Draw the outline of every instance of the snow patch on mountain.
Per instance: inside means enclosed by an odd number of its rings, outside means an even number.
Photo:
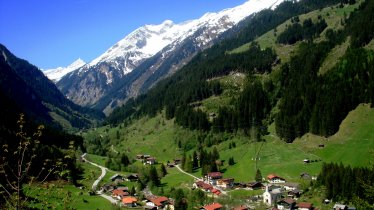
[[[71,72],[78,69],[86,64],[82,59],[79,58],[67,67],[59,67],[55,69],[53,69],[43,70],[43,73],[51,80],[55,82],[58,82],[62,77]]]
[[[213,28],[214,37],[204,34],[198,38],[200,45],[204,45],[208,43],[217,35],[222,33],[248,16],[263,9],[272,8],[281,3],[284,0],[250,0],[239,6],[221,11],[216,13],[207,13],[198,19],[187,21],[177,24],[170,20],[166,20],[162,23],[158,25],[146,25],[137,29],[121,40],[101,55],[88,64],[86,70],[102,62],[106,62],[116,69],[121,70],[123,74],[127,74],[130,72],[143,61],[159,52],[164,48],[174,42],[180,42],[182,41],[204,27]]]

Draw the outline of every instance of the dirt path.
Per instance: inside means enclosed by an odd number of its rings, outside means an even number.
[[[187,175],[192,177],[197,180],[202,180],[202,179],[195,176],[191,174],[186,172],[179,167],[179,165],[175,165],[176,168],[183,173]]]

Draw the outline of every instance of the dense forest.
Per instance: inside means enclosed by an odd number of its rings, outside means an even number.
[[[314,41],[326,27],[326,21],[319,16],[317,22],[307,18],[301,25],[297,15],[333,4],[340,3],[340,7],[356,1],[301,1],[299,2],[283,2],[275,11],[267,10],[263,11],[253,17],[249,26],[244,28],[234,39],[228,39],[197,55],[192,61],[171,77],[161,82],[146,94],[131,100],[124,106],[115,110],[107,119],[107,123],[116,124],[146,115],[153,116],[164,109],[168,119],[175,118],[177,123],[183,127],[205,131],[213,130],[218,131],[235,132],[239,130],[248,131],[253,124],[262,128],[269,122],[275,121],[277,134],[288,143],[308,132],[329,137],[336,132],[340,123],[344,119],[348,112],[352,110],[360,103],[373,103],[373,52],[363,48],[373,37],[374,28],[367,25],[374,23],[374,2],[366,1],[352,14],[342,21],[343,30],[336,30],[328,29],[320,41]],[[208,120],[208,114],[193,106],[193,102],[200,101],[213,95],[221,94],[222,88],[219,82],[210,79],[226,75],[232,72],[242,72],[248,76],[243,90],[237,98],[232,100],[232,106],[228,107],[222,106],[213,121]],[[227,51],[253,39],[287,19],[292,17],[293,24],[288,26],[278,37],[278,43],[291,44],[297,41],[302,42],[289,62],[281,64],[272,48],[262,49],[253,41],[249,50],[241,53],[229,54]],[[334,47],[346,41],[350,37],[350,46],[345,55],[339,61],[337,65],[325,74],[319,74],[319,69],[325,58]],[[253,76],[255,74],[265,74],[271,72],[274,65],[281,65],[280,76],[274,80],[265,82]],[[268,113],[277,106],[278,111],[274,116]],[[251,28],[254,25],[262,27]],[[263,24],[252,24],[259,22]]]
[[[323,163],[322,170],[317,180],[316,187],[324,186],[326,190],[326,197],[330,199],[337,200],[353,201],[359,209],[372,209],[372,205],[374,204],[374,168],[359,168],[355,167],[345,166],[341,164],[331,163]]]

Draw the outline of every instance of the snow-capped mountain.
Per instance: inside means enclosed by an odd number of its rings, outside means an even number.
[[[67,67],[59,67],[55,69],[51,69],[45,70],[43,72],[49,79],[55,82],[58,82],[62,77],[71,72],[78,69],[86,64],[82,59],[79,58]]]
[[[75,71],[68,74],[60,80],[57,84],[59,88],[68,98],[81,105],[94,106],[105,109],[109,112],[112,108],[121,103],[129,97],[133,97],[152,86],[161,78],[176,71],[192,58],[197,52],[207,48],[212,45],[218,36],[238,23],[245,18],[254,13],[266,8],[272,8],[284,0],[251,0],[246,2],[242,5],[215,13],[208,13],[197,19],[176,24],[169,20],[165,21],[159,25],[146,25],[137,29],[110,48],[107,51],[91,62]]]

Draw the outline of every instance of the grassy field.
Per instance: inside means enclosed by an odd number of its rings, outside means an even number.
[[[168,174],[164,177],[162,178],[161,183],[161,184],[165,191],[169,191],[172,187],[176,188],[177,187],[191,187],[194,181],[194,180],[192,177],[182,173],[176,168],[171,168],[167,170]]]

